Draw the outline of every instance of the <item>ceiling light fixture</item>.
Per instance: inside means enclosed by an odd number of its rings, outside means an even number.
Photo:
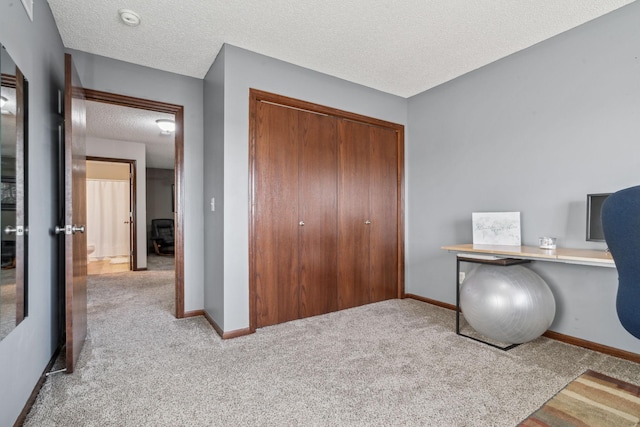
[[[156,123],[161,130],[162,135],[163,134],[169,134],[175,131],[175,123],[173,120],[165,119],[159,119],[155,121],[157,122]]]
[[[119,9],[118,12],[122,21],[127,25],[130,26],[137,26],[141,23],[141,19],[140,15],[133,11],[128,9]]]
[[[0,96],[0,109],[4,107],[4,105],[8,102],[8,98],[4,97],[5,96]]]

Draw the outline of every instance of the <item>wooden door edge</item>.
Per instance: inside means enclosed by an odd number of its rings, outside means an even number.
[[[405,157],[404,148],[404,127],[400,127],[397,131],[398,147],[397,164],[398,182],[398,205],[397,209],[398,215],[398,275],[398,298],[403,298],[405,293],[405,206],[405,198],[404,161]]]
[[[257,328],[257,290],[255,264],[256,251],[255,230],[255,201],[256,197],[255,192],[256,160],[256,136],[257,126],[256,122],[257,111],[257,107],[259,100],[258,94],[254,89],[250,89],[249,100],[249,329],[250,333],[254,333]]]

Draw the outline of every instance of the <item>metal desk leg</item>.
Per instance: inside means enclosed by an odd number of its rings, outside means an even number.
[[[456,334],[460,335],[460,285],[459,280],[460,274],[460,261],[458,257],[456,257],[456,275],[455,279],[456,283]]]
[[[492,343],[479,338],[474,337],[460,332],[460,316],[461,312],[460,301],[460,285],[459,281],[460,271],[460,265],[461,259],[458,255],[456,258],[456,328],[456,334],[488,345],[501,350],[509,350],[520,345],[521,344],[510,344],[504,347]],[[526,263],[530,262],[529,260],[515,259],[506,259],[501,261],[495,260],[466,259],[466,258],[462,260],[464,262],[480,264],[490,264],[506,266]]]

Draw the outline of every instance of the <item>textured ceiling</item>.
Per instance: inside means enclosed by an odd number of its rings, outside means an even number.
[[[394,2],[374,0],[326,0],[321,2],[306,0],[128,0],[116,3],[111,0],[48,0],[65,47],[202,79],[224,43],[230,44],[399,96],[409,97],[565,31],[632,2],[632,0],[407,0]],[[145,143],[148,167],[173,168],[174,137],[159,134],[154,120],[168,115],[89,101],[87,109],[88,133],[92,137]],[[130,27],[119,21],[118,8],[129,8],[140,14],[143,22],[137,27]]]
[[[174,119],[173,115],[91,101],[87,101],[86,105],[87,111],[87,137],[143,143],[145,147],[146,157],[146,165],[151,168],[174,169],[174,134],[163,135],[155,122],[158,119]]]
[[[396,95],[409,97],[565,31],[632,2],[632,0],[418,0],[389,1],[371,0],[166,0],[128,0],[117,2],[110,0],[48,0],[66,47],[198,78],[203,78],[224,42],[230,44]],[[118,8],[131,9],[140,14],[143,22],[137,27],[130,27],[119,21]]]

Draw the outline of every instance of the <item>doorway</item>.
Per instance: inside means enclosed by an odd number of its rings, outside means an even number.
[[[85,89],[85,96],[87,101],[123,107],[157,113],[158,117],[171,115],[175,122],[175,132],[169,136],[173,142],[173,160],[171,165],[173,170],[173,190],[169,197],[173,199],[174,241],[175,300],[175,316],[182,319],[185,315],[184,310],[184,261],[183,257],[184,249],[184,212],[183,203],[184,191],[183,184],[184,162],[184,138],[183,134],[184,112],[184,107],[180,105],[170,104],[89,89]],[[140,213],[143,208],[140,201],[137,209],[140,216],[137,221],[138,226],[137,251],[133,253],[143,254],[146,260],[149,244],[150,230],[143,230],[140,225],[142,214]],[[145,178],[141,173],[142,168],[138,165],[138,172],[137,180],[144,182]],[[146,270],[146,263],[142,264],[138,257],[138,270]],[[145,210],[144,224],[146,229],[147,221],[150,221]],[[138,192],[138,199],[143,196]]]
[[[86,169],[87,189],[87,271],[89,275],[119,272],[133,270],[137,270],[136,220],[137,216],[136,203],[136,160],[118,159],[106,159],[88,156]]]

